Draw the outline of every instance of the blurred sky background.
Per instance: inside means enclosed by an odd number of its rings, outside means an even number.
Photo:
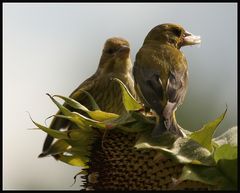
[[[38,122],[44,124],[45,118],[56,113],[57,108],[44,93],[57,94],[68,96],[78,85],[95,72],[97,67],[105,39],[114,36],[118,36],[128,39],[131,45],[131,57],[134,61],[136,53],[141,46],[146,34],[155,26],[162,23],[177,23],[182,25],[185,29],[202,38],[202,43],[200,47],[192,46],[182,48],[189,64],[189,88],[184,104],[177,110],[177,118],[182,127],[191,130],[197,130],[209,121],[213,120],[223,113],[227,103],[228,109],[227,115],[214,135],[219,135],[229,128],[237,124],[237,4],[231,3],[128,3],[90,3],[3,3],[3,106],[3,189],[8,190],[80,190],[80,181],[78,177],[76,184],[72,186],[74,176],[81,169],[56,161],[52,157],[38,159],[37,157],[41,150],[46,134],[39,130],[27,130],[34,127],[26,111],[29,111],[33,119]]]

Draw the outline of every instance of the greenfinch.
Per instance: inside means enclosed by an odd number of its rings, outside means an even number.
[[[152,137],[157,137],[167,131],[179,136],[183,136],[181,128],[177,123],[175,115],[178,106],[182,104],[187,90],[188,80],[188,66],[187,61],[184,55],[179,49],[184,46],[199,44],[201,41],[200,36],[195,36],[185,30],[181,25],[166,23],[154,27],[146,36],[142,46],[137,53],[136,56],[133,69],[133,74],[135,82],[135,89],[145,107],[152,109],[156,116],[156,124],[152,132]]]
[[[125,109],[123,104],[122,99],[121,89],[117,82],[112,80],[113,78],[117,78],[121,80],[127,87],[133,96],[135,96],[134,83],[132,76],[132,63],[130,57],[130,49],[129,42],[122,38],[117,37],[113,37],[108,39],[105,43],[97,70],[91,77],[87,79],[76,89],[72,93],[69,97],[74,99],[91,110],[90,102],[87,96],[81,90],[86,91],[91,94],[102,111],[120,114],[124,113]],[[50,125],[51,129],[59,130],[63,128],[69,129],[74,124],[67,120],[55,116]],[[53,139],[51,136],[47,135],[43,147],[43,153],[38,156],[40,157],[44,157],[44,152],[48,152],[47,151],[52,143]],[[69,106],[65,104],[63,105],[69,108],[72,112],[74,109]],[[56,113],[61,115],[61,112]]]

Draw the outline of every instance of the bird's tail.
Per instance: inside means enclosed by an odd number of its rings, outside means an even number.
[[[181,137],[185,136],[184,135],[181,130],[181,128],[178,124],[176,120],[175,113],[171,113],[173,114],[167,119],[166,119],[162,116],[157,116],[156,124],[151,134],[153,138],[154,137],[158,137],[162,134],[167,131],[177,135]]]

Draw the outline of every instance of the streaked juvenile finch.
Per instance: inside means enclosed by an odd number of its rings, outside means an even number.
[[[181,128],[177,123],[175,116],[175,112],[178,106],[182,104],[187,90],[188,80],[188,66],[187,61],[180,49],[183,46],[199,44],[201,41],[199,36],[195,36],[185,30],[179,25],[167,23],[168,24],[162,24],[155,27],[147,34],[142,46],[136,55],[133,72],[135,83],[136,91],[146,108],[152,109],[155,113],[157,118],[156,125],[152,132],[152,136],[156,137],[167,131],[171,132],[179,136],[184,136],[180,129]]]
[[[91,77],[86,80],[75,90],[73,92],[69,97],[76,100],[91,110],[90,102],[86,95],[80,90],[85,90],[91,94],[102,111],[110,112],[120,114],[126,111],[122,102],[122,96],[120,87],[116,81],[112,81],[112,78],[117,78],[121,80],[127,87],[133,96],[135,96],[134,84],[131,73],[132,67],[132,63],[130,57],[130,49],[128,41],[122,38],[115,37],[108,39],[105,43],[100,60],[97,70]],[[50,124],[50,128],[53,129],[58,130],[62,128],[67,128],[71,127],[73,123],[65,119],[55,117]],[[39,157],[43,157],[45,152],[47,151],[52,143],[53,139],[52,137],[48,135],[44,143],[43,152]],[[63,105],[66,106],[71,110],[75,110],[65,104]],[[61,114],[59,111],[57,114]]]

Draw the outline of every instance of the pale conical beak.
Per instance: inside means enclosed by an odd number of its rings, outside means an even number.
[[[130,48],[127,46],[123,45],[119,48],[118,52],[123,53],[129,53],[130,52]]]
[[[120,57],[124,57],[124,58],[129,56],[130,50],[130,48],[128,46],[122,45],[118,50],[116,53],[116,55]]]
[[[189,32],[185,31],[183,45],[181,46],[193,45],[202,43],[201,42],[201,38],[200,36],[196,36]]]

